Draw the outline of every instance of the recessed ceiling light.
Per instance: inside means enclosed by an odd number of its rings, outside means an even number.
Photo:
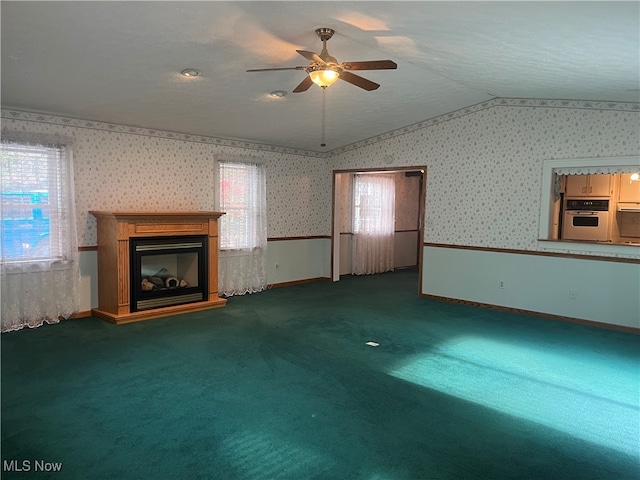
[[[272,97],[282,97],[286,96],[287,92],[285,91],[279,90],[275,90],[277,91],[272,91],[269,95]]]
[[[191,68],[187,68],[189,69],[185,69],[180,72],[182,76],[189,77],[196,77],[202,74],[201,73],[199,70]]]

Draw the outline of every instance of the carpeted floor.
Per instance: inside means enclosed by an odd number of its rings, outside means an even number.
[[[427,300],[418,296],[418,271],[403,270],[392,273],[280,288],[248,296],[230,298],[226,308],[117,326],[90,317],[2,335],[2,478],[113,479],[363,479],[640,479],[640,336],[631,334]]]

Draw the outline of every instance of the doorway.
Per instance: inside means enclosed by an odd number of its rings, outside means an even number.
[[[396,206],[396,231],[394,236],[395,250],[395,268],[419,267],[420,284],[422,276],[422,249],[424,234],[424,215],[426,192],[426,181],[427,169],[423,166],[411,166],[394,168],[374,169],[333,170],[332,236],[331,249],[331,281],[339,281],[341,276],[351,274],[351,244],[353,233],[351,229],[353,179],[356,174],[381,173],[396,175],[398,188]]]

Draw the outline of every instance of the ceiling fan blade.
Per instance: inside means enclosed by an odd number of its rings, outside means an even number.
[[[255,69],[251,69],[245,71],[247,72],[252,72],[271,71],[292,70],[304,70],[308,67],[299,66],[295,66],[297,67],[287,67],[271,68]]]
[[[315,62],[321,64],[325,64],[324,60],[318,55],[316,53],[302,50],[296,50],[298,53],[307,59],[313,62]]]
[[[393,69],[397,69],[397,64],[390,60],[376,60],[374,61],[348,62],[341,63],[341,67],[344,69],[351,70],[374,70]]]
[[[357,75],[351,73],[347,71],[342,71],[339,76],[339,78],[347,82],[364,89],[370,91],[377,89],[380,85]]]
[[[313,84],[313,82],[309,76],[307,75],[303,81],[291,92],[294,93],[300,93],[308,90]]]

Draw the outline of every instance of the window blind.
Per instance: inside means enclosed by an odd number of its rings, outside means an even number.
[[[264,198],[264,169],[261,165],[246,163],[220,162],[219,166],[220,182],[220,209],[226,214],[220,218],[220,229],[219,236],[221,249],[249,249],[263,246],[265,241],[262,217],[265,211]]]
[[[69,178],[69,166],[66,160],[66,147],[61,145],[3,139],[2,146],[1,189],[2,189],[0,243],[2,262],[53,259],[60,259],[66,257],[65,246],[68,242],[64,240],[68,227],[67,223],[73,212],[69,211],[69,195],[73,190],[68,186]]]

